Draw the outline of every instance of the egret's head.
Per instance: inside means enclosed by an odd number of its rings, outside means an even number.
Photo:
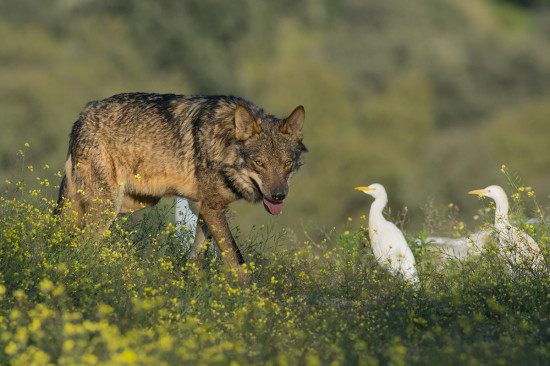
[[[377,198],[387,197],[387,195],[385,189],[381,184],[375,183],[373,184],[372,184],[367,187],[356,187],[355,189],[363,192],[369,195],[370,195],[376,199]]]
[[[496,185],[492,185],[482,189],[473,190],[467,193],[472,194],[474,194],[483,196],[491,198],[496,202],[500,203],[501,202],[507,201],[506,193],[504,191],[500,186]]]

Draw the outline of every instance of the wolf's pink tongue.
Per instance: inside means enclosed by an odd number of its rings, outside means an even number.
[[[281,202],[273,202],[269,200],[264,196],[263,199],[264,205],[266,209],[269,213],[273,215],[277,215],[281,213],[283,203]]]

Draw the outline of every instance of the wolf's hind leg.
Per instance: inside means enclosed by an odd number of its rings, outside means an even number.
[[[71,163],[75,164],[70,174],[67,175],[71,200],[73,203],[73,209],[78,213],[77,220],[77,224],[95,238],[99,238],[105,233],[112,223],[120,210],[124,199],[124,190],[123,186],[117,183],[116,170],[112,164],[111,159],[108,159],[99,147],[95,147],[93,151],[89,151],[87,156],[80,157],[79,161],[75,160]]]

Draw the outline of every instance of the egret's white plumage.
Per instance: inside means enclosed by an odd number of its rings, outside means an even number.
[[[500,186],[492,185],[483,189],[473,190],[468,193],[485,196],[493,199],[495,203],[495,222],[494,226],[499,240],[499,250],[502,257],[505,258],[509,265],[513,265],[517,268],[525,268],[529,267],[536,271],[546,271],[546,263],[539,247],[533,238],[523,231],[512,225],[509,221],[508,214],[509,206],[506,194]]]
[[[370,195],[375,199],[370,208],[369,221],[369,236],[374,256],[381,265],[385,266],[394,274],[401,273],[405,279],[413,284],[418,283],[418,278],[416,269],[414,256],[403,235],[396,225],[390,222],[385,219],[382,212],[388,201],[386,191],[382,185],[376,183],[366,187],[356,187],[355,189]]]
[[[191,210],[188,202],[185,198],[177,197],[176,201],[175,218],[176,226],[178,229],[179,235],[184,239],[186,239],[186,244],[191,244],[194,240],[198,217]]]
[[[465,237],[457,238],[440,237],[430,236],[425,239],[425,242],[431,245],[436,246],[439,248],[442,254],[449,258],[464,258],[481,253],[483,250],[485,245],[491,242],[492,238],[490,232],[480,231],[470,234]],[[421,240],[417,239],[417,244],[421,246]]]

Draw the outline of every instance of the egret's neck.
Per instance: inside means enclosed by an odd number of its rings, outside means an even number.
[[[500,230],[505,229],[510,226],[508,216],[509,207],[508,202],[507,200],[503,200],[502,202],[495,202],[496,209],[495,212],[495,227]]]
[[[370,210],[370,221],[375,220],[377,221],[381,219],[384,219],[382,212],[387,203],[387,199],[385,198],[376,198],[372,204]]]

